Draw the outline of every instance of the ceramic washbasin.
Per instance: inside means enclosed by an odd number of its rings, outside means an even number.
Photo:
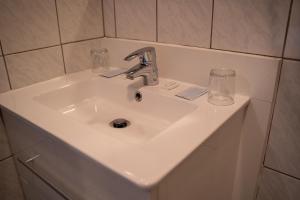
[[[153,92],[141,88],[140,91],[142,95],[142,101],[139,102],[134,99],[136,93],[141,86],[142,80],[129,81],[122,78],[116,78],[110,79],[99,77],[94,77],[88,80],[68,85],[34,97],[39,103],[64,115],[71,118],[78,123],[82,123],[98,131],[99,133],[108,135],[127,142],[141,142],[146,141],[157,135],[184,116],[196,109],[197,106],[189,103],[172,98]],[[131,123],[125,128],[115,128],[110,125],[111,120],[122,118],[127,120]]]
[[[1,111],[8,111],[24,121],[35,129],[50,137],[60,141],[80,153],[83,157],[87,157],[95,161],[103,167],[128,180],[139,188],[147,190],[155,186],[199,146],[204,145],[206,140],[214,134],[219,128],[236,114],[243,110],[249,102],[249,97],[236,95],[235,104],[228,106],[215,106],[208,103],[206,94],[192,101],[184,100],[174,95],[190,87],[199,87],[193,84],[177,81],[180,86],[172,90],[168,90],[163,87],[172,80],[160,77],[159,85],[141,87],[144,79],[129,80],[121,76],[109,79],[100,77],[87,70],[60,77],[30,86],[11,91],[0,95],[0,101]],[[122,129],[112,128],[108,123],[117,118],[125,118],[131,122],[130,126]],[[141,92],[143,97],[141,102],[135,101],[134,95],[137,90]]]

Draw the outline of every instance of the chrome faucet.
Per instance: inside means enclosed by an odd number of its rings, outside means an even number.
[[[137,50],[131,53],[123,59],[129,61],[137,57],[139,58],[139,64],[135,65],[125,72],[128,79],[133,79],[137,77],[142,76],[144,79],[144,85],[149,85],[153,86],[158,84],[158,69],[156,63],[156,57],[155,48],[153,47],[146,47]]]

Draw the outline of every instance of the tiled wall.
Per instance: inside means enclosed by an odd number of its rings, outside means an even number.
[[[0,93],[10,90],[26,86],[37,82],[47,80],[71,72],[75,72],[87,68],[91,66],[89,55],[90,48],[99,46],[97,39],[104,36],[103,23],[102,0],[32,0],[28,1],[24,0],[0,0],[0,45],[1,49],[0,56]],[[17,176],[1,120],[0,122],[0,200],[14,200],[23,199]],[[85,45],[89,45],[88,49]]]
[[[269,199],[276,200],[283,200],[287,199],[292,200],[296,200],[300,199],[300,103],[300,61],[284,60],[280,79],[276,102],[267,149],[264,163],[265,169],[264,169],[258,193],[258,199],[261,200]]]
[[[23,87],[30,84],[62,75],[66,72],[73,72],[89,66],[85,61],[81,61],[81,68],[69,60],[78,59],[78,52],[82,52],[82,45],[85,45],[84,41],[104,37],[103,24],[102,0],[33,0],[29,1],[21,0],[2,0],[0,3],[0,39],[2,46],[2,52],[4,56],[0,58],[1,83],[0,88],[2,92],[12,89]]]
[[[284,44],[290,11],[291,0],[246,0],[242,1],[238,0],[103,0],[105,10],[104,14],[105,24],[105,36],[110,37],[125,38],[161,42],[217,49],[278,57],[283,55]],[[287,46],[286,56],[297,54],[300,42],[297,36],[299,29],[297,25],[299,19],[295,16],[291,22],[288,41]],[[297,8],[294,8],[293,16],[297,14]]]
[[[300,84],[298,82],[300,63],[300,0],[148,0],[97,0],[0,0],[0,40],[1,44],[0,63],[0,92],[21,87],[68,73],[74,72],[91,67],[89,52],[91,48],[100,46],[99,38],[103,36],[170,43],[191,46],[252,54],[257,54],[269,57],[280,58],[284,60],[275,110],[265,164],[268,169],[263,170],[264,177],[259,191],[264,191],[264,197],[267,191],[272,191],[265,187],[273,178],[279,181],[292,178],[299,184],[299,155],[294,152],[299,152],[299,128],[296,124],[300,124],[299,97]],[[259,113],[268,113],[270,109],[269,102],[254,100],[253,105],[253,116],[263,116],[260,122],[263,131],[256,134],[260,135],[267,129],[268,117]],[[6,169],[7,163],[13,167],[8,148],[1,144],[6,144],[2,128],[0,132],[1,145],[4,149],[0,149],[0,168]],[[282,172],[290,175],[281,175]],[[288,190],[287,195],[293,190]],[[281,184],[275,184],[274,188]],[[1,177],[0,181],[6,179]]]

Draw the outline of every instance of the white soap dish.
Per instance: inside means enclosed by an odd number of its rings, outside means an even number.
[[[190,87],[176,94],[175,96],[186,99],[187,100],[192,100],[196,99],[201,96],[208,92],[207,88],[197,87]]]

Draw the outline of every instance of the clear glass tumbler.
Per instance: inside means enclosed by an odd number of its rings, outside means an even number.
[[[108,49],[104,48],[99,48],[101,49],[92,49],[90,52],[92,60],[92,72],[96,73],[100,73],[106,70],[108,70],[109,66],[108,59],[109,61]]]
[[[212,69],[210,72],[209,82],[208,93],[208,102],[215,105],[223,106],[230,105],[234,103],[235,87],[235,78],[236,74],[234,70],[225,68],[221,68],[219,69]]]

